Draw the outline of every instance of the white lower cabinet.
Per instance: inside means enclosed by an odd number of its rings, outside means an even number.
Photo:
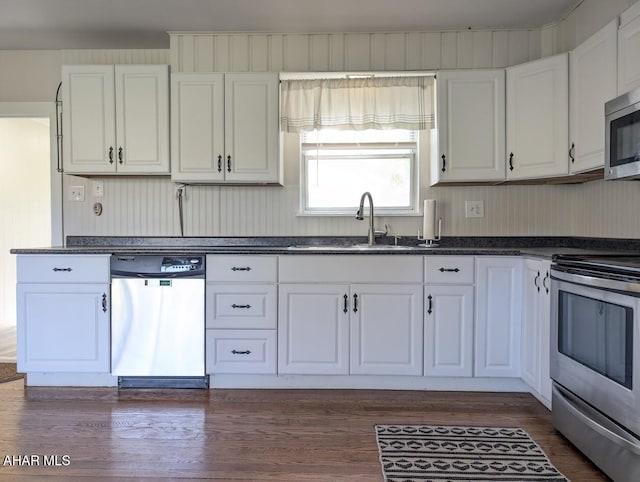
[[[350,373],[366,375],[422,375],[423,334],[422,323],[423,317],[421,285],[384,285],[356,284],[351,286],[351,314]]]
[[[521,257],[501,256],[477,256],[476,261],[475,314],[475,377],[520,377],[521,302],[522,270],[522,261]]]
[[[521,353],[522,378],[531,388],[533,394],[550,408],[551,402],[550,354],[550,261],[530,258],[524,260],[522,315],[522,330]]]
[[[425,301],[424,372],[424,376],[442,376],[471,377],[473,373],[473,285],[431,285],[427,284],[424,290]]]
[[[208,255],[206,261],[207,274],[205,315],[206,337],[206,374],[276,374],[277,280],[277,256],[225,255]]]
[[[461,377],[471,377],[473,373],[473,311],[474,256],[441,256],[425,256],[425,279],[424,302],[425,307],[424,326],[424,376]]]
[[[20,255],[17,261],[18,270],[17,299],[17,368],[19,372],[71,372],[110,373],[110,309],[109,256],[52,256]],[[87,273],[86,266],[94,268]]]
[[[349,286],[345,284],[324,284],[318,285],[296,284],[280,284],[279,289],[278,352],[278,373],[283,374],[312,374],[345,375],[349,373]]]
[[[422,279],[422,256],[333,256],[315,255],[311,256],[281,256],[279,268],[278,373],[283,374],[362,375],[422,375],[423,338]]]

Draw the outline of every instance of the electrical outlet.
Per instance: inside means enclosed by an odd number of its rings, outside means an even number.
[[[92,182],[92,186],[93,196],[96,197],[103,197],[104,195],[104,182],[101,180],[93,180]]]
[[[465,218],[484,218],[484,201],[465,201]]]
[[[85,199],[85,195],[84,186],[71,186],[69,189],[69,200],[72,201],[84,201]]]

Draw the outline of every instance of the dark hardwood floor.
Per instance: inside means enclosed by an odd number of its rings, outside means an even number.
[[[190,478],[232,481],[382,481],[373,424],[412,423],[505,426],[519,426],[526,430],[542,448],[556,467],[574,482],[607,480],[605,476],[552,428],[549,411],[528,394],[351,390],[166,390],[59,388],[24,388],[23,380],[0,384],[0,480],[36,480],[44,476],[62,480],[135,478],[152,480]],[[7,464],[7,455],[12,462],[26,455],[40,463],[29,465]],[[58,465],[44,466],[46,454],[48,464],[57,461]]]

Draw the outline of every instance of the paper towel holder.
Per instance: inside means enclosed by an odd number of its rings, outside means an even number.
[[[442,218],[438,218],[438,231],[436,237],[432,239],[427,239],[421,236],[420,230],[418,230],[418,234],[417,239],[420,241],[424,241],[424,243],[417,245],[420,247],[425,247],[429,248],[438,247],[441,239],[442,223]]]

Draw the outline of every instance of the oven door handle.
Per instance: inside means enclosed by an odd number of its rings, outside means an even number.
[[[636,296],[640,297],[640,283],[629,282],[620,280],[609,279],[605,277],[595,275],[579,274],[563,271],[553,267],[552,266],[551,275],[551,280],[557,280],[584,286],[614,290],[627,293]]]
[[[640,441],[616,426],[612,423],[608,428],[602,425],[589,416],[586,412],[586,407],[581,407],[582,403],[564,389],[555,383],[553,388],[558,399],[564,404],[566,409],[572,413],[582,422],[593,430],[616,444],[637,455],[640,455]]]

